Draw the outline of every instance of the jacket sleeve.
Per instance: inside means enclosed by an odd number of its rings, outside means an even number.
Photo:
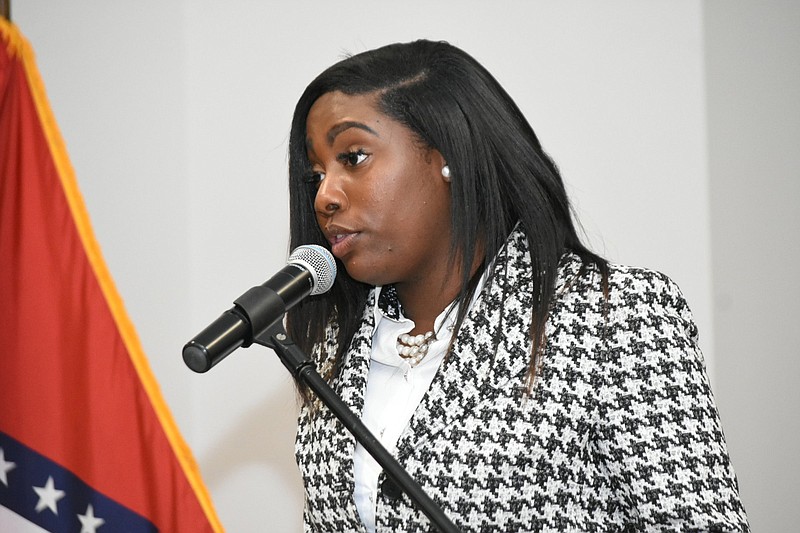
[[[604,359],[598,382],[598,412],[595,448],[604,482],[613,493],[623,520],[636,531],[750,531],[739,496],[737,481],[730,462],[718,414],[697,340],[697,330],[690,311],[678,287],[667,276],[647,270],[626,269],[612,273]]]

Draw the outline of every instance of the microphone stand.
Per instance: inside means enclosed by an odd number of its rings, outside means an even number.
[[[314,364],[289,337],[280,319],[264,331],[253,337],[253,342],[273,349],[278,355],[284,365],[295,378],[308,386],[354,436],[357,440],[383,468],[389,478],[393,480],[425,514],[438,530],[444,533],[456,533],[460,531],[421,487],[382,445],[329,385],[318,373]]]

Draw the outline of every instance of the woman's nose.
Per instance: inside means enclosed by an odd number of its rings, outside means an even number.
[[[330,216],[334,213],[342,209],[347,207],[347,198],[342,188],[339,180],[337,180],[335,176],[327,175],[320,183],[315,198],[314,206],[316,211],[323,216]]]

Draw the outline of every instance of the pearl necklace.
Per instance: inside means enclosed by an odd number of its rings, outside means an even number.
[[[414,336],[404,333],[397,337],[397,346],[398,354],[404,359],[406,359],[411,367],[417,366],[427,354],[430,344],[434,338],[434,331],[428,331],[427,333]]]

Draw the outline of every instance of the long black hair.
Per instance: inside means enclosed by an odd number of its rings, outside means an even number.
[[[529,241],[533,285],[531,383],[544,345],[544,328],[554,292],[558,261],[566,250],[578,254],[586,265],[595,264],[607,279],[607,263],[579,242],[564,185],[556,165],[543,150],[537,136],[513,100],[489,72],[467,53],[445,42],[421,41],[393,44],[348,57],[321,73],[306,89],[295,108],[289,144],[290,221],[291,247],[312,243],[329,246],[315,219],[314,202],[316,188],[307,182],[311,169],[307,154],[306,123],[310,108],[319,97],[334,90],[350,95],[376,93],[380,111],[409,128],[428,147],[440,151],[452,173],[451,190],[452,241],[449,257],[461,260],[462,278],[457,326],[463,321],[475,284],[470,275],[477,252],[492,261],[517,223]],[[337,349],[333,364],[326,365],[329,379],[337,370],[360,323],[370,287],[351,278],[339,262],[339,274],[332,290],[327,294],[308,298],[288,313],[289,333],[306,351],[324,340],[327,327],[334,321]]]

